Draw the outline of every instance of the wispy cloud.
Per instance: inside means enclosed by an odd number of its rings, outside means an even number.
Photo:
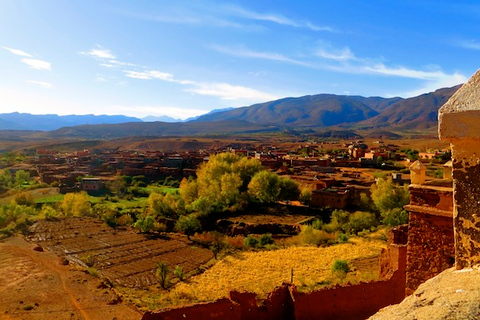
[[[7,47],[1,47],[4,49],[8,51],[13,54],[25,57],[33,57],[32,55],[27,53],[23,51],[18,49],[14,49]]]
[[[94,48],[86,52],[80,52],[81,54],[89,56],[96,58],[101,59],[115,60],[116,58],[114,54],[112,54],[110,50],[102,48],[101,46],[97,45],[97,48]]]
[[[53,87],[53,85],[51,83],[39,81],[29,80],[25,82],[39,86],[47,89],[49,89]]]
[[[476,40],[456,40],[458,41],[454,41],[454,45],[461,48],[476,50],[480,50],[480,42],[479,42]]]
[[[124,72],[126,77],[143,80],[161,80],[176,83],[187,86],[184,91],[201,95],[214,96],[224,100],[237,100],[242,99],[258,101],[272,100],[278,98],[277,96],[259,91],[248,87],[232,85],[227,83],[220,83],[214,82],[210,83],[187,80],[176,79],[172,74],[153,70],[143,71],[139,71],[125,70]]]
[[[326,48],[322,48],[320,49],[316,52],[316,56],[320,57],[321,58],[339,61],[342,61],[355,60],[356,58],[352,51],[347,47],[337,50],[327,50]]]
[[[304,28],[309,29],[315,31],[327,31],[331,32],[335,31],[333,27],[327,26],[319,26],[309,21],[305,21],[295,20],[284,16],[284,15],[272,13],[261,13],[246,9],[239,6],[230,5],[225,7],[233,14],[243,18],[258,21],[262,21],[269,22],[281,25],[294,27],[297,28]]]
[[[48,62],[43,60],[28,58],[23,58],[25,59],[21,59],[21,61],[29,66],[34,69],[41,70],[51,70],[51,63]]]
[[[173,118],[186,120],[186,119],[204,114],[208,111],[205,110],[192,108],[180,108],[171,106],[157,105],[136,105],[130,106],[120,105],[110,106],[110,109],[126,114],[135,114],[140,117],[143,117],[151,115],[154,116],[161,116],[165,115]]]
[[[237,86],[226,83],[196,83],[193,88],[186,89],[185,91],[201,95],[213,96],[218,97],[225,100],[231,100],[244,99],[258,101],[265,101],[278,99],[278,96],[266,93],[250,88],[242,86]]]
[[[46,61],[34,58],[32,57],[34,56],[22,50],[9,48],[10,47],[1,47],[4,49],[15,55],[22,57],[25,57],[20,60],[20,61],[25,64],[34,69],[41,70],[51,70],[51,63]]]
[[[147,71],[140,71],[142,72],[136,71],[127,70],[125,71],[124,71],[126,76],[131,78],[140,79],[146,80],[157,79],[168,81],[173,81],[173,75],[171,75],[171,74],[153,70]]]
[[[247,9],[238,5],[227,4],[223,5],[216,2],[209,2],[205,3],[197,3],[188,8],[181,7],[173,5],[163,7],[162,13],[137,13],[125,12],[125,14],[138,18],[165,23],[188,25],[200,25],[226,27],[248,29],[248,23],[253,22],[257,23],[264,22],[291,27],[308,29],[314,31],[321,31],[336,32],[336,29],[330,26],[321,26],[307,20],[292,19],[282,14],[276,13],[262,13]]]
[[[281,54],[268,52],[261,52],[255,51],[242,47],[229,47],[214,45],[211,48],[216,51],[225,54],[232,56],[239,57],[253,58],[277,61],[286,62],[299,65],[308,65],[308,63],[299,60],[293,59]]]

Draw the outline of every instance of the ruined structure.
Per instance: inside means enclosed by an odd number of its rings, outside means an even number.
[[[446,140],[451,142],[453,166],[454,206],[455,252],[456,269],[467,268],[480,263],[480,156],[480,69],[451,97],[439,111],[439,135],[441,140]]]

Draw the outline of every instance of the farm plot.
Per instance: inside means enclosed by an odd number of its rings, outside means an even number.
[[[213,258],[212,252],[206,249],[192,246],[185,236],[174,234],[170,234],[161,238],[149,239],[145,235],[136,233],[130,229],[114,230],[97,220],[90,218],[68,218],[63,220],[53,221],[41,221],[32,226],[27,240],[36,243],[77,264],[95,267],[99,274],[122,286],[137,288],[144,288],[157,283],[155,272],[157,263],[161,261],[167,263],[172,271],[177,266],[181,266],[186,274],[196,269]]]

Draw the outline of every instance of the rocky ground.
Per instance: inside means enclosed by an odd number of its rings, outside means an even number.
[[[449,269],[422,284],[414,293],[399,304],[384,308],[368,320],[467,320],[480,319],[480,267],[476,267],[472,269],[455,270],[454,268]]]

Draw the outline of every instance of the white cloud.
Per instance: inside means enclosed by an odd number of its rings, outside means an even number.
[[[37,85],[44,88],[49,89],[53,87],[53,85],[51,83],[39,81],[29,80],[25,82]]]
[[[420,95],[425,93],[432,92],[440,88],[451,87],[460,84],[465,83],[468,79],[463,75],[456,72],[452,74],[447,74],[443,73],[436,78],[423,84],[420,88],[407,92],[400,96],[412,97]]]
[[[110,50],[102,48],[100,46],[96,46],[98,47],[87,52],[81,52],[81,54],[94,57],[100,59],[108,59],[112,60],[116,59],[115,55],[112,54]]]
[[[131,78],[147,80],[156,79],[174,82],[173,75],[170,74],[154,70],[140,72],[136,71],[126,70],[124,72],[126,76]]]
[[[26,58],[22,59],[21,60],[21,61],[29,66],[34,69],[41,70],[51,70],[51,63],[41,60],[37,59]]]
[[[309,64],[305,62],[293,59],[281,54],[275,53],[261,52],[255,51],[240,47],[235,48],[231,48],[215,45],[211,48],[218,52],[237,57],[241,57],[262,59],[269,60],[286,62],[294,64],[308,66]]]
[[[347,47],[345,47],[345,48],[337,50],[330,50],[330,51],[325,48],[319,49],[316,53],[317,56],[321,58],[334,60],[338,61],[342,61],[355,60],[356,58],[352,51]]]
[[[32,55],[27,53],[23,51],[18,49],[14,49],[6,47],[1,47],[4,49],[8,51],[13,54],[25,57],[32,57]]]
[[[334,28],[327,26],[319,26],[314,24],[309,21],[298,21],[291,19],[279,14],[265,13],[260,13],[248,10],[238,6],[229,6],[228,9],[234,14],[243,18],[259,21],[263,21],[275,23],[280,25],[284,25],[299,28],[306,28],[315,31],[328,31],[333,32]]]
[[[455,45],[461,48],[476,50],[480,50],[480,43],[475,40],[457,40],[459,41],[455,41]]]
[[[173,118],[186,120],[186,119],[204,114],[209,111],[199,109],[189,108],[181,108],[169,106],[154,106],[137,105],[133,106],[113,106],[109,108],[123,114],[135,114],[136,117],[155,116],[163,116],[165,115]]]
[[[190,88],[185,90],[185,91],[201,95],[213,96],[218,97],[225,100],[233,100],[242,99],[258,101],[268,101],[278,99],[277,96],[250,88],[242,86],[236,86],[226,83],[196,83],[194,88]]]

